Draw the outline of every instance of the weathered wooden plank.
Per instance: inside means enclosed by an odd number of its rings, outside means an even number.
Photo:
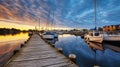
[[[48,49],[48,51],[53,49],[46,47],[36,48],[38,47],[34,48],[26,48],[23,50],[21,51],[26,52],[35,51],[33,52],[38,51],[47,51]]]
[[[40,52],[42,51],[36,52],[25,52],[19,51],[22,52],[18,54],[21,55],[21,54],[26,55],[27,54],[28,55],[35,54],[33,55],[38,54],[50,54],[55,53],[56,55],[57,51],[44,51]]]
[[[17,59],[12,60],[15,61],[20,61],[29,60],[40,59],[38,60],[49,58],[56,58],[54,59],[58,58],[56,59],[61,58],[66,58],[57,54],[51,53],[53,54],[45,54],[41,55],[41,54],[32,55],[26,54],[28,55],[19,55],[21,56],[18,55]]]
[[[16,67],[22,67],[26,66],[30,67],[43,67],[44,66],[45,67],[51,65],[62,63],[68,63],[69,65],[69,60],[68,59],[64,59],[64,60],[60,58],[53,58],[55,59],[51,58],[47,58],[47,59],[36,60],[32,60],[31,62],[31,60],[18,62],[14,62],[10,63],[8,67],[11,67],[13,65],[14,67],[14,63]],[[36,65],[37,66],[35,66],[35,65]]]
[[[68,63],[62,63],[50,65],[46,66],[47,67],[74,67],[74,63],[70,62]]]

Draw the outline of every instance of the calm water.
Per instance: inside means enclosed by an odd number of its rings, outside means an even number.
[[[59,35],[59,37],[56,41],[54,40],[50,41],[53,43],[55,43],[55,47],[58,48],[62,48],[63,50],[63,54],[68,57],[70,53],[71,54],[75,54],[76,56],[76,61],[75,59],[76,63],[80,66],[78,67],[93,67],[94,65],[98,65],[102,67],[120,67],[120,48],[118,47],[114,47],[108,44],[106,45],[107,44],[102,44],[104,45],[103,47],[99,46],[96,45],[102,45],[100,44],[94,43],[90,43],[88,47],[88,45],[84,40],[83,38],[82,40],[80,36],[77,36],[66,34],[63,35]],[[94,46],[94,50],[90,47],[93,46]]]
[[[13,51],[19,49],[20,49],[20,44],[27,40],[28,38],[28,33],[18,33],[20,34],[10,35],[0,35],[0,67],[7,62],[9,58],[13,55]]]

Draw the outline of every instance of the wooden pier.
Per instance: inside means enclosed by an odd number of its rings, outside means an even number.
[[[57,49],[54,48],[48,44],[43,40],[42,40],[40,36],[36,34],[33,34],[28,42],[27,42],[25,47],[21,48],[21,50],[13,56],[10,60],[5,66],[6,67],[79,67],[69,59],[59,52],[58,53]]]

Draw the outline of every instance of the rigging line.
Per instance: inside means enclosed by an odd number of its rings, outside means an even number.
[[[55,7],[54,9],[55,4],[53,0],[53,26],[55,31],[55,22],[54,17],[55,19],[54,13]]]
[[[98,8],[99,14],[99,26],[102,22],[101,17],[101,13],[100,6],[98,7],[99,9]]]
[[[53,12],[53,25],[55,31],[55,27],[54,16],[54,9]]]
[[[96,16],[96,0],[94,0],[94,17],[95,25],[95,29],[97,27]]]
[[[41,19],[39,17],[39,30],[41,30],[41,27],[40,29],[41,25]]]
[[[49,4],[48,15],[46,26],[46,30],[50,31],[49,30],[50,24],[50,17],[51,9],[50,11],[50,6]],[[49,3],[50,5],[50,2]]]
[[[49,0],[50,7],[49,8],[49,24],[52,31],[53,20],[51,16],[53,15],[50,15],[54,13],[53,12],[52,2],[53,1]]]
[[[50,23],[51,15],[51,11],[49,7],[49,11],[48,15],[49,13],[48,18],[48,30],[50,30],[49,27],[50,27]]]
[[[55,30],[54,29],[54,10],[52,8],[52,18],[51,29]]]
[[[55,0],[51,1],[52,7],[52,26],[53,30],[55,30],[55,26],[54,17],[54,8],[55,4],[54,6],[54,1]],[[53,5],[52,3],[53,1]]]
[[[52,15],[50,16],[51,20],[50,18],[51,22],[51,31],[53,28],[53,8],[52,1],[50,1],[51,8],[50,9]]]

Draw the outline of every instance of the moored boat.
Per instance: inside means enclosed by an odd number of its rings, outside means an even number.
[[[96,0],[94,2],[94,15],[95,15],[94,19],[95,23],[95,27],[94,30],[90,31],[87,35],[85,35],[84,39],[88,41],[101,43],[103,42],[103,38],[102,34],[99,33],[101,32],[97,31],[97,27],[96,23],[97,25],[96,16]]]
[[[54,39],[54,34],[50,32],[44,32],[42,35],[43,38],[48,39]]]
[[[99,32],[93,31],[91,32],[90,32],[86,35],[85,35],[84,39],[88,41],[95,42],[102,43],[103,39],[102,33],[101,35]]]
[[[115,43],[120,43],[120,34],[108,34],[103,36],[103,40],[104,42]]]

